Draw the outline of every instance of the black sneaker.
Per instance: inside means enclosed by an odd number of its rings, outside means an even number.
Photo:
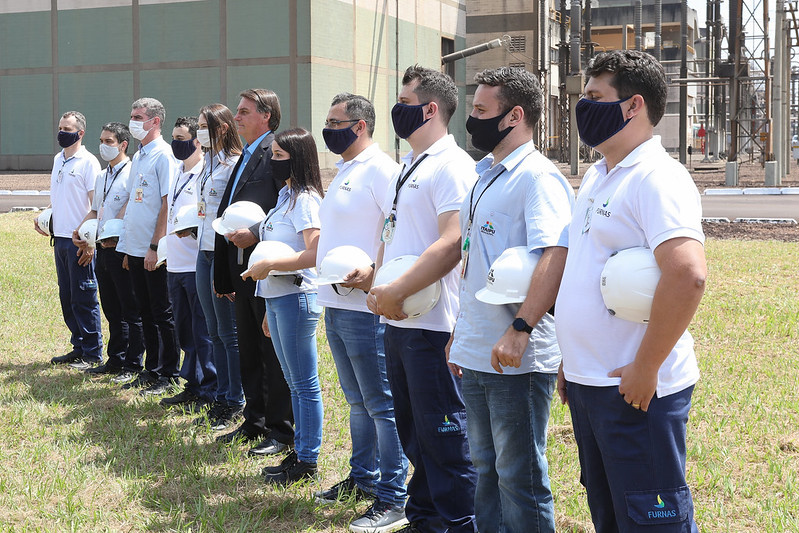
[[[66,354],[59,356],[52,357],[50,361],[52,365],[65,364],[73,363],[82,360],[82,353],[76,350],[72,350],[72,351]]]
[[[156,396],[164,394],[171,390],[177,383],[177,379],[171,378],[163,379],[159,378],[151,385],[143,389],[138,393],[142,396]]]
[[[68,364],[69,368],[81,371],[87,371],[96,367],[98,363],[91,361],[89,361],[82,359]]]
[[[276,474],[268,474],[264,476],[265,482],[268,484],[286,486],[293,483],[315,479],[317,475],[317,464],[304,462],[298,460],[292,465],[283,471]]]
[[[85,370],[86,373],[92,375],[120,375],[123,371],[122,367],[117,364],[107,362],[105,363]]]
[[[221,409],[211,417],[210,413],[208,417],[208,422],[212,430],[217,431],[221,431],[229,428],[236,424],[243,414],[243,406],[229,406],[223,405]]]
[[[315,492],[314,495],[316,502],[326,504],[332,504],[352,501],[356,502],[369,499],[375,499],[375,495],[358,487],[353,478],[349,475],[347,478],[334,485],[327,490]]]
[[[117,375],[111,378],[111,383],[120,384],[127,384],[133,381],[138,377],[139,373],[135,371],[131,370],[121,370]],[[127,388],[126,386],[122,388]]]
[[[166,407],[175,406],[189,406],[201,399],[198,396],[185,387],[181,392],[173,396],[164,398],[160,400],[159,404]],[[146,390],[141,392],[146,392]]]
[[[273,476],[283,472],[295,465],[298,461],[296,451],[293,450],[288,453],[278,465],[264,467],[260,473],[265,477]]]
[[[400,529],[395,531],[394,533],[422,533],[421,529],[417,528],[413,523],[409,523],[404,527]]]
[[[122,389],[143,388],[149,387],[154,384],[157,380],[157,378],[153,377],[149,372],[145,371],[140,371],[137,375],[133,380],[126,383],[122,386]]]
[[[405,510],[403,505],[396,505],[376,500],[370,508],[360,517],[352,522],[349,527],[349,530],[354,533],[385,533],[394,531],[401,526],[408,525],[408,521],[405,515]]]

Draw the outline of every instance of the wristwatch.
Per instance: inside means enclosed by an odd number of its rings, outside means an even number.
[[[532,333],[533,329],[523,318],[517,316],[512,323],[512,327],[517,331],[521,332],[525,332],[529,334]]]
[[[149,246],[150,250],[157,252],[158,248],[157,244],[150,243]]]

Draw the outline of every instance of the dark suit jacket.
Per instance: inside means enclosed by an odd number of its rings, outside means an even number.
[[[236,174],[244,158],[240,157],[233,170],[220,204],[217,216],[221,217],[228,205],[238,201],[251,201],[261,206],[266,213],[276,205],[279,188],[277,182],[273,179],[270,161],[272,155],[271,146],[275,133],[269,133],[255,150],[248,162],[239,180],[235,191],[231,191]],[[214,283],[216,292],[224,294],[235,292],[245,296],[253,296],[255,289],[255,282],[250,279],[243,281],[239,275],[247,268],[248,259],[255,245],[244,250],[243,263],[238,265],[238,248],[217,233],[215,243]]]

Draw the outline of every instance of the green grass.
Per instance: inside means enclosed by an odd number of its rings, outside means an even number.
[[[247,458],[245,445],[231,448],[215,444],[212,431],[192,425],[192,416],[167,412],[154,401],[64,368],[51,368],[49,358],[69,350],[68,334],[60,315],[52,254],[46,239],[34,233],[29,214],[0,214],[0,531],[326,531],[345,531],[349,522],[365,509],[365,504],[326,508],[313,503],[312,492],[347,475],[349,447],[348,412],[323,335],[320,330],[320,372],[325,403],[325,425],[320,484],[277,489],[267,488],[258,474],[267,461]],[[695,497],[697,523],[702,531],[799,531],[799,369],[794,350],[799,332],[799,252],[794,243],[711,241],[707,244],[710,274],[706,295],[692,327],[703,376],[695,390],[688,439],[688,478]],[[567,409],[558,403],[553,403],[548,452],[559,531],[592,531]]]

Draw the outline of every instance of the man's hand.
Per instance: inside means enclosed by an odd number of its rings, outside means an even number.
[[[340,285],[346,288],[355,288],[360,289],[365,292],[369,292],[373,281],[374,273],[374,268],[370,266],[366,266],[364,267],[360,267],[355,269],[344,277],[344,281]]]
[[[529,338],[529,334],[523,331],[517,331],[511,327],[509,327],[492,349],[491,358],[491,365],[498,373],[503,374],[502,366],[508,366],[516,368],[520,367],[522,358],[527,347]]]
[[[156,252],[148,248],[144,260],[144,268],[148,271],[152,271],[156,270],[157,256]]]
[[[87,246],[78,249],[77,253],[79,266],[85,267],[90,264],[94,256],[95,249]]]
[[[72,243],[77,247],[81,249],[85,248],[87,245],[87,243],[81,239],[79,233],[77,229],[75,229],[72,233],[71,240],[72,238]]]
[[[38,220],[38,215],[36,218],[35,216],[33,220],[34,224],[34,229],[40,234],[44,236],[49,237],[50,235],[39,227]]]
[[[267,318],[265,314],[262,324],[262,328],[264,335],[268,338],[272,337],[271,336]]]
[[[248,229],[240,229],[226,234],[225,237],[237,247],[243,249],[248,248],[258,242],[258,238]]]
[[[122,263],[122,268],[125,270],[129,270],[128,257],[127,255],[124,255]]]
[[[620,377],[619,393],[624,397],[624,400],[634,408],[639,409],[646,412],[650,402],[656,391],[658,378],[658,368],[650,369],[644,368],[634,362],[614,370],[607,375],[610,377]]]
[[[183,238],[192,236],[192,230],[190,229],[185,229],[175,233],[176,237]]]
[[[556,387],[560,400],[563,405],[568,405],[567,387],[566,384],[565,375],[563,369],[563,363],[561,362],[558,369],[557,378],[557,383]]]
[[[445,354],[448,367],[452,375],[457,378],[462,378],[463,376],[462,369],[456,364],[450,362],[450,349],[454,340],[454,333],[453,333],[445,347]]]
[[[391,284],[385,284],[380,286],[372,287],[368,295],[373,298],[372,307],[369,303],[370,297],[367,298],[367,305],[373,313],[381,315],[390,320],[400,321],[409,317],[403,310],[404,297],[398,295],[395,287]]]

